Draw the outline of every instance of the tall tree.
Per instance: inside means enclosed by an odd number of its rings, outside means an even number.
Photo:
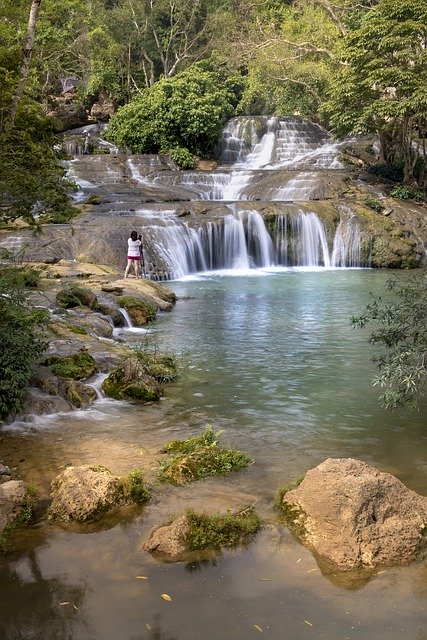
[[[28,21],[26,39],[23,49],[23,61],[18,85],[12,101],[9,120],[6,126],[6,130],[9,131],[13,129],[20,100],[24,92],[28,77],[32,53],[38,15],[41,3],[41,0],[32,0],[30,12]]]
[[[378,4],[364,15],[358,27],[347,34],[342,51],[342,59],[347,65],[336,78],[326,110],[330,116],[333,127],[338,134],[375,132],[380,138],[382,159],[386,164],[402,160],[404,167],[404,183],[418,182],[418,186],[426,186],[427,94],[427,4],[414,0],[381,0]]]

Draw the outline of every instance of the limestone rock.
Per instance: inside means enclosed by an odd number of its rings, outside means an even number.
[[[427,547],[427,498],[419,495],[409,489],[395,477],[358,460],[349,459],[328,459],[307,473],[304,479],[297,488],[286,493],[283,498],[283,506],[298,535],[303,543],[323,559],[344,570],[405,564],[417,560]]]
[[[69,467],[52,481],[52,502],[48,512],[48,519],[55,520],[85,522],[95,519],[121,503],[122,497],[120,480],[104,467],[98,466],[85,465],[77,467]]]
[[[189,530],[189,523],[186,515],[182,515],[174,520],[173,522],[167,525],[161,526],[153,531],[148,541],[143,545],[143,549],[150,551],[167,558],[171,562],[180,560],[188,551],[186,540]]]
[[[6,526],[14,522],[19,516],[22,510],[27,493],[24,482],[15,480],[11,480],[0,485],[0,532],[3,531]]]

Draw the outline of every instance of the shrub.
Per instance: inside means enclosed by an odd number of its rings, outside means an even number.
[[[374,211],[378,213],[382,212],[384,210],[384,206],[376,199],[370,196],[366,196],[363,200],[363,204],[365,205]]]
[[[402,185],[394,188],[390,193],[391,197],[403,200],[413,200],[417,202],[421,202],[425,199],[425,195],[423,191],[415,187]]]
[[[48,313],[44,310],[35,310],[30,307],[21,274],[14,268],[0,269],[0,331],[2,346],[0,353],[0,419],[7,417],[10,413],[19,411],[31,378],[33,368],[40,355],[47,346],[47,342],[41,333],[41,329],[45,326],[48,320]]]
[[[378,176],[383,179],[389,180],[393,182],[401,182],[404,177],[403,166],[403,162],[396,162],[389,164],[379,164],[370,166],[368,170],[371,173]]]
[[[176,147],[164,152],[170,156],[173,161],[182,169],[193,169],[195,163],[193,155],[186,149],[181,147]]]
[[[108,139],[121,147],[126,147],[135,153],[158,153],[162,150],[179,148],[181,156],[184,149],[190,154],[206,157],[211,153],[216,144],[224,124],[234,114],[241,86],[222,71],[215,68],[207,61],[196,63],[172,78],[165,78],[155,83],[152,88],[145,90],[132,102],[122,107],[111,117],[106,135]]]

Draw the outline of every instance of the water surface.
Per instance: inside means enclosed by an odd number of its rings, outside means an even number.
[[[136,640],[147,638],[167,640],[244,640],[264,635],[275,640],[309,638],[371,640],[375,638],[425,640],[427,573],[426,563],[386,570],[366,583],[343,581],[339,575],[323,576],[314,557],[279,526],[271,505],[278,487],[329,457],[355,457],[395,474],[409,487],[423,494],[427,489],[425,402],[417,415],[402,410],[393,414],[382,409],[369,379],[375,374],[366,332],[350,328],[349,317],[362,312],[372,290],[380,290],[390,273],[366,270],[322,270],[308,271],[256,272],[238,277],[216,274],[170,285],[180,297],[174,312],[162,315],[146,341],[149,348],[152,344],[182,354],[187,368],[180,382],[168,388],[162,402],[146,407],[101,400],[90,411],[38,419],[34,424],[15,424],[0,433],[2,455],[46,493],[50,480],[67,464],[98,463],[119,474],[142,464],[154,478],[157,452],[165,440],[192,435],[209,423],[224,431],[220,441],[247,451],[256,463],[241,473],[218,479],[207,479],[184,488],[155,487],[156,499],[146,507],[108,518],[98,526],[63,528],[39,524],[13,540],[11,550],[0,558],[0,639]],[[249,549],[229,552],[201,563],[160,564],[140,548],[152,527],[189,506],[199,509],[237,508],[252,503],[268,524]],[[167,592],[173,600],[165,603],[159,596]]]

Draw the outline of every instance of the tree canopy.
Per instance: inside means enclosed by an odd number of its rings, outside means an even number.
[[[191,153],[203,157],[210,153],[217,142],[224,123],[234,114],[242,83],[242,79],[236,75],[231,76],[214,67],[209,62],[194,63],[193,65],[173,78],[164,78],[149,89],[145,90],[129,104],[122,107],[111,119],[107,133],[108,138],[115,143],[136,153],[152,153],[165,152],[177,148],[184,148]]]

